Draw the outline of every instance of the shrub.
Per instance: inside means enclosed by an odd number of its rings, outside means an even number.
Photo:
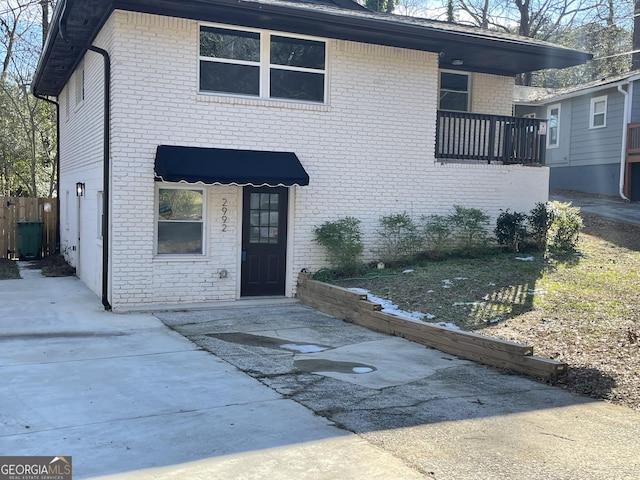
[[[529,231],[529,236],[535,247],[539,250],[546,250],[547,238],[550,225],[549,214],[547,204],[540,202],[531,210],[528,217]]]
[[[454,211],[450,218],[454,231],[458,246],[464,250],[471,251],[481,249],[487,246],[489,239],[489,234],[488,230],[489,222],[489,216],[485,213],[478,209],[472,208],[466,208],[458,205],[454,205]]]
[[[380,227],[377,233],[379,237],[379,247],[376,252],[382,261],[387,262],[395,262],[409,259],[418,253],[422,245],[423,240],[414,221],[406,212],[399,214],[389,215],[381,217],[379,221]]]
[[[360,264],[360,260],[363,250],[363,244],[361,239],[360,220],[352,217],[346,217],[333,222],[325,222],[319,227],[315,227],[315,241],[324,247],[327,251],[328,259],[332,266],[342,271],[344,275],[349,276],[356,272]]]
[[[421,216],[423,235],[427,250],[435,257],[440,257],[451,248],[450,241],[453,231],[453,226],[450,216],[439,215]]]
[[[521,247],[522,243],[526,241],[527,236],[527,232],[525,224],[527,217],[524,213],[514,212],[510,212],[508,209],[500,214],[497,219],[494,231],[498,244],[507,246],[513,252],[519,252]]]
[[[555,201],[549,203],[547,207],[549,215],[550,226],[549,227],[549,242],[552,248],[562,251],[573,251],[578,243],[580,230],[583,228],[583,222],[580,213],[580,207],[571,207],[571,203],[563,203]]]

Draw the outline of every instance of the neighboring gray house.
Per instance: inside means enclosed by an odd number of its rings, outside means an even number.
[[[547,90],[528,87],[515,87],[515,115],[521,117],[534,117],[548,120],[546,164],[550,169],[550,188],[570,190],[621,197],[634,201],[640,201],[640,70],[563,90]]]
[[[295,297],[298,272],[326,267],[325,251],[313,240],[314,226],[349,215],[360,219],[368,258],[372,257],[379,216],[407,211],[416,216],[448,212],[455,204],[483,209],[494,218],[504,209],[527,211],[548,198],[548,168],[541,164],[539,120],[512,118],[514,76],[521,72],[580,64],[591,55],[536,40],[442,22],[370,12],[350,0],[127,0],[59,0],[33,84],[33,93],[56,98],[59,104],[60,195],[61,248],[81,279],[114,311],[174,305],[202,305],[264,296]]]

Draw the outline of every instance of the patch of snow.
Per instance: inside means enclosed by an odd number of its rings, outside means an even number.
[[[453,279],[458,280],[468,280],[468,277],[456,277]]]
[[[368,290],[360,288],[351,288],[348,290],[354,291],[358,293],[367,295],[367,300],[371,302],[381,304],[381,312],[392,314],[402,318],[421,321],[426,318],[435,318],[431,314],[419,312],[409,312],[399,309],[398,305],[394,304],[390,301],[370,294]]]
[[[403,270],[401,273],[405,274],[409,273],[413,273],[415,271],[412,269],[405,269],[407,270]]]
[[[515,257],[516,260],[523,261],[533,261],[536,259],[532,256],[527,256],[529,257]]]
[[[365,289],[361,288],[349,288],[349,290],[359,294],[367,294],[368,296],[369,291]]]
[[[364,373],[369,373],[373,371],[373,369],[369,367],[353,367],[352,370],[355,373],[363,374]]]
[[[501,321],[502,319],[502,317],[497,317],[493,318],[487,321],[490,323],[497,323]]]
[[[311,345],[288,344],[283,344],[279,346],[284,349],[289,350],[296,351],[300,353],[312,353],[321,352],[327,350],[327,347],[322,347],[317,345],[309,344]]]
[[[488,301],[490,300],[490,295],[488,294],[483,297],[482,298],[483,300]]]
[[[460,327],[452,323],[446,322],[438,322],[434,324],[436,325],[450,329],[455,330],[460,330]]]
[[[434,290],[431,289],[425,292],[426,293],[434,293]]]
[[[496,284],[492,282],[490,282],[489,281],[488,286],[496,286]]]

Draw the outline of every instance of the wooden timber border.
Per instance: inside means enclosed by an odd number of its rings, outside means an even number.
[[[369,328],[376,331],[405,338],[423,345],[470,360],[496,367],[508,369],[536,377],[553,380],[567,372],[567,364],[533,355],[533,347],[473,333],[451,329],[428,323],[407,319],[380,311],[381,305],[367,301],[367,294],[357,293],[344,288],[312,280],[309,274],[300,274],[298,278],[297,296],[302,304],[343,320]]]

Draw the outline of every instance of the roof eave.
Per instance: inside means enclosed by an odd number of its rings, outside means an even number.
[[[403,23],[392,16],[361,16],[362,12],[351,13],[347,10],[317,9],[293,5],[273,4],[239,0],[194,0],[179,2],[168,0],[117,0],[96,2],[95,17],[91,19],[95,24],[92,33],[82,40],[83,45],[68,44],[70,49],[77,48],[75,61],[68,63],[65,73],[57,76],[58,82],[54,85],[43,85],[44,75],[55,48],[61,48],[59,26],[64,0],[60,0],[54,12],[52,26],[36,71],[33,84],[34,93],[57,96],[65,84],[86,48],[93,40],[111,13],[117,9],[206,21],[225,23],[241,26],[270,29],[316,36],[432,52],[443,52],[441,66],[451,69],[451,61],[463,54],[469,55],[469,59],[461,69],[467,71],[513,76],[520,73],[548,68],[562,68],[583,63],[591,58],[590,54],[551,45],[543,45],[506,37],[497,38],[480,30],[476,32],[439,29],[426,25]],[[470,49],[482,50],[490,49],[497,54],[492,55],[493,65],[480,61],[468,53]],[[519,62],[500,61],[515,55]],[[72,8],[75,0],[68,0]]]

